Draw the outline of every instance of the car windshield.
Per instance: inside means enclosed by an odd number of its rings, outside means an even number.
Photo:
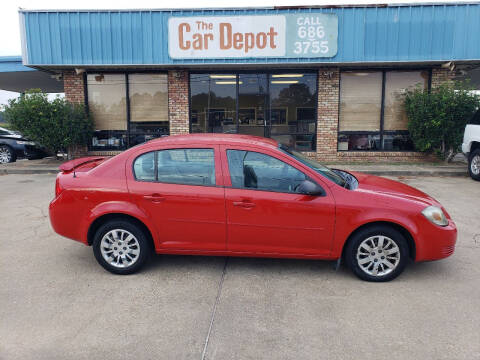
[[[302,154],[280,143],[279,147],[283,152],[291,156],[305,165],[309,167],[321,175],[336,183],[336,184],[345,188],[346,182],[343,178],[327,167],[323,165],[312,159],[308,158]]]

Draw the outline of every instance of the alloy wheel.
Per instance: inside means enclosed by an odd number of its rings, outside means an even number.
[[[400,250],[397,244],[389,237],[381,235],[375,235],[377,236],[372,236],[362,241],[358,248],[356,256],[357,262],[362,271],[371,276],[379,277],[384,276],[394,271],[400,262]]]
[[[123,229],[115,229],[106,233],[101,240],[100,247],[102,256],[107,263],[116,268],[127,268],[135,264],[139,257],[140,253],[140,246],[136,237],[128,231]]]
[[[11,151],[5,146],[1,146],[0,149],[0,163],[8,163],[11,161],[12,157]]]
[[[471,159],[471,163],[470,165],[472,174],[477,175],[479,175],[480,173],[480,155],[476,155]]]

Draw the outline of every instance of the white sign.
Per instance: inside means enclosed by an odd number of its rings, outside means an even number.
[[[168,23],[168,45],[170,57],[174,59],[203,58],[239,58],[262,57],[284,57],[286,53],[286,19],[284,15],[259,16],[205,17],[170,17]]]

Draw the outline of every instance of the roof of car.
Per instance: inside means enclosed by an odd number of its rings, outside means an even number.
[[[273,139],[255,136],[238,134],[203,133],[196,134],[174,135],[155,139],[150,141],[149,143],[176,143],[180,144],[191,143],[220,144],[241,144],[259,146],[278,147],[278,142]]]

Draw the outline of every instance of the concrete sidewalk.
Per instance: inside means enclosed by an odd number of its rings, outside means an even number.
[[[330,167],[350,171],[360,172],[374,175],[385,176],[468,176],[467,163],[460,161],[456,161],[450,164],[446,164],[442,162],[434,163],[406,164],[383,164],[385,163],[375,164],[368,163],[360,164],[326,164]],[[58,172],[58,168],[64,161],[58,160],[51,158],[37,160],[19,160],[14,163],[4,164],[0,164],[0,175],[11,174],[54,174]]]

